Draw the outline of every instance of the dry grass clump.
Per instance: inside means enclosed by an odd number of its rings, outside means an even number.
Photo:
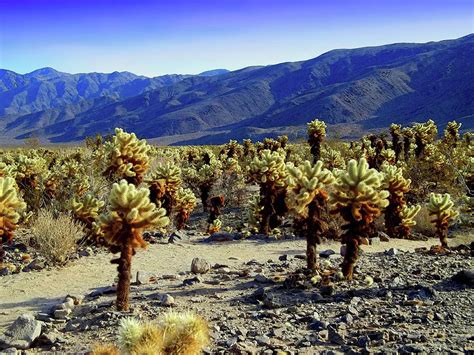
[[[43,209],[38,211],[38,216],[33,222],[31,227],[35,246],[44,257],[51,262],[56,263],[63,263],[77,250],[77,241],[83,237],[83,226],[79,223],[74,221],[72,217],[66,214],[62,214],[55,215],[52,211]]]

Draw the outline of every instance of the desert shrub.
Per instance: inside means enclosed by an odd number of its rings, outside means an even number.
[[[81,224],[77,222],[70,216],[66,214],[61,214],[55,215],[52,211],[45,209],[41,209],[32,223],[31,227],[33,235],[33,241],[35,246],[46,259],[53,263],[63,263],[77,250],[77,243],[83,236],[83,228]]]

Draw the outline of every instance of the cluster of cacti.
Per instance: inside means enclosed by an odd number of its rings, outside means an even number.
[[[388,234],[392,237],[407,238],[412,230],[409,228],[415,224],[413,219],[419,211],[418,206],[408,207],[404,195],[411,190],[410,189],[411,180],[403,178],[403,171],[401,168],[387,164],[384,164],[382,170],[383,176],[383,186],[389,193],[388,199],[389,203],[385,210],[385,225]]]
[[[433,217],[431,221],[434,225],[442,247],[447,247],[448,245],[447,236],[448,238],[448,230],[449,224],[460,214],[453,208],[455,203],[453,203],[449,194],[441,194],[431,193],[429,203],[427,207],[429,212],[429,215]]]
[[[343,217],[347,224],[342,227],[345,231],[342,237],[342,241],[346,246],[346,251],[342,265],[342,270],[345,277],[350,280],[353,276],[353,271],[355,263],[358,257],[358,247],[362,243],[362,239],[371,236],[374,219],[382,213],[382,209],[388,205],[388,200],[389,192],[382,189],[383,175],[374,169],[370,169],[368,164],[365,158],[361,158],[358,162],[354,160],[349,161],[346,171],[342,171],[337,173],[334,192],[330,193],[330,202],[334,209],[332,213],[338,213]]]
[[[104,173],[107,176],[114,179],[124,179],[130,183],[137,185],[141,182],[149,166],[149,154],[150,147],[145,140],[139,140],[134,133],[128,133],[117,127],[111,142],[106,142],[104,147],[107,166]]]
[[[209,327],[206,321],[202,318],[190,312],[181,313],[169,312],[164,315],[158,322],[144,322],[131,318],[125,318],[121,320],[119,331],[119,347],[109,344],[96,346],[92,352],[93,355],[118,354],[122,353],[132,355],[148,354],[169,355],[196,355],[201,354],[203,350],[210,342],[209,335]]]
[[[122,180],[118,183],[114,183],[109,196],[109,203],[106,213],[102,214],[99,219],[99,225],[104,234],[104,237],[111,246],[111,251],[116,252],[120,252],[120,258],[112,261],[118,264],[119,280],[117,287],[117,310],[128,310],[129,304],[129,295],[131,264],[132,257],[136,248],[144,248],[146,244],[142,237],[142,233],[144,229],[152,227],[164,227],[170,222],[166,215],[166,211],[150,201],[149,196],[149,190],[145,188],[136,188],[133,184],[129,184],[126,180]]]
[[[105,202],[98,199],[91,194],[86,194],[83,198],[79,199],[75,198],[71,201],[71,208],[74,218],[84,224],[87,230],[87,235],[88,241],[95,243],[99,243],[99,238],[102,234],[97,230],[96,226],[101,210],[104,206]]]
[[[250,181],[258,183],[260,188],[260,203],[261,207],[260,226],[260,233],[268,235],[271,229],[278,227],[280,223],[280,219],[287,211],[285,200],[286,195],[287,173],[285,163],[285,158],[282,153],[277,151],[263,150],[260,154],[253,159],[248,168],[248,173]]]
[[[313,162],[315,163],[321,159],[321,146],[322,142],[326,136],[326,130],[327,126],[324,121],[316,119],[307,124],[308,143],[311,148],[311,153],[313,156]]]
[[[326,147],[327,148],[323,149],[321,155],[322,159],[320,159],[324,162],[324,166],[330,170],[337,169],[344,169],[346,165],[345,161],[340,152],[337,150]]]
[[[327,207],[328,194],[327,189],[329,185],[333,183],[334,179],[332,173],[328,170],[323,168],[323,163],[320,161],[313,165],[307,160],[303,165],[297,166],[290,164],[287,165],[288,177],[288,184],[287,205],[290,211],[296,216],[295,223],[296,230],[301,236],[306,238],[307,244],[307,268],[312,271],[315,271],[317,267],[317,255],[316,250],[317,244],[321,244],[321,238],[328,229],[327,221],[322,216]]]
[[[4,253],[2,244],[8,242],[12,241],[14,231],[19,220],[21,212],[26,209],[26,205],[18,195],[16,188],[16,184],[14,179],[10,177],[0,177],[0,263],[3,263]]]

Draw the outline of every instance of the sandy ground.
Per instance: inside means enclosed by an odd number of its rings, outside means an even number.
[[[96,288],[111,285],[117,273],[115,265],[110,264],[111,254],[104,252],[94,256],[79,259],[62,268],[10,275],[0,278],[0,331],[22,313],[44,309],[60,300],[68,294],[86,294]],[[133,260],[133,267],[134,273],[138,270],[152,272],[159,275],[176,273],[189,270],[193,258],[202,257],[213,263],[220,263],[235,266],[252,259],[263,261],[270,259],[276,259],[283,254],[303,254],[305,249],[305,240],[286,240],[270,242],[249,241],[229,242],[214,244],[191,242],[184,242],[177,244],[157,244],[149,246],[147,250],[139,251]],[[416,241],[394,240],[374,246],[363,246],[366,252],[380,252],[395,247],[401,250],[413,250],[417,247],[434,245],[438,243],[434,239],[427,241]],[[331,249],[338,251],[341,244],[334,242],[320,245],[319,250]]]

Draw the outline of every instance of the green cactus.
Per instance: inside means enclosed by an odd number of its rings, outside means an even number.
[[[411,232],[411,228],[416,225],[415,217],[421,209],[421,205],[417,205],[411,206],[405,205],[399,210],[400,223],[398,227],[400,231],[399,233],[404,236],[408,236]]]
[[[429,203],[427,207],[429,212],[429,215],[434,217],[431,221],[435,226],[437,234],[441,242],[441,246],[445,248],[448,247],[447,239],[448,235],[448,229],[450,222],[456,218],[460,214],[455,210],[453,209],[454,205],[449,194],[441,194],[431,193]]]
[[[422,158],[425,153],[425,149],[427,145],[433,143],[436,137],[438,132],[437,127],[434,121],[431,119],[424,123],[419,123],[415,124],[413,128],[415,140],[416,147],[415,152],[415,156],[418,158]]]
[[[4,253],[2,244],[11,242],[13,238],[13,234],[16,228],[16,226],[20,218],[20,214],[26,209],[26,203],[22,201],[17,192],[15,180],[10,177],[0,177],[0,263],[3,263]]]
[[[286,201],[289,209],[296,217],[295,224],[296,229],[307,241],[307,268],[311,271],[315,271],[317,267],[317,255],[316,251],[317,245],[321,243],[321,236],[328,231],[327,221],[322,217],[322,213],[326,210],[328,197],[327,187],[334,182],[334,178],[329,170],[323,169],[323,165],[322,161],[318,161],[314,166],[309,161],[305,161],[301,166],[295,166],[291,163],[287,164],[288,178],[288,192]]]
[[[191,189],[179,188],[176,195],[176,203],[175,207],[176,213],[176,227],[178,231],[184,228],[186,223],[188,220],[191,213],[196,206],[197,201],[195,196]]]
[[[101,244],[100,238],[103,234],[96,228],[96,224],[99,218],[100,213],[106,202],[100,200],[96,198],[91,194],[86,194],[82,199],[74,198],[71,202],[71,208],[74,218],[84,224],[86,228],[87,234],[86,232],[87,242],[91,242],[97,244]]]
[[[394,152],[395,156],[395,162],[399,162],[400,158],[403,148],[403,136],[401,126],[397,124],[391,124],[390,129],[390,133],[392,137],[392,148]]]
[[[149,185],[150,191],[150,199],[154,204],[161,202],[162,207],[166,210],[168,215],[171,215],[176,199],[176,194],[182,183],[181,174],[181,168],[170,162],[165,163],[159,163],[156,167],[153,172],[145,181]]]
[[[259,155],[253,159],[248,168],[248,174],[251,182],[257,182],[260,187],[261,218],[260,229],[260,233],[268,235],[271,229],[275,228],[279,225],[281,217],[287,212],[287,208],[285,202],[287,179],[287,173],[285,163],[285,159],[282,153],[278,151],[263,150]]]
[[[347,246],[342,267],[343,274],[347,279],[351,280],[353,276],[353,268],[358,256],[358,247],[362,242],[362,238],[367,238],[371,232],[371,225],[376,217],[380,215],[382,211],[380,211],[388,205],[388,200],[389,192],[381,189],[383,179],[383,175],[374,169],[370,169],[366,159],[362,157],[358,162],[354,160],[349,161],[346,171],[336,172],[337,180],[335,186],[335,191],[330,194],[330,203],[334,208],[333,213],[338,213],[349,223],[342,227],[346,230],[342,237],[342,242]]]
[[[102,214],[99,219],[99,225],[104,234],[104,238],[111,246],[111,251],[116,252],[120,252],[120,258],[112,261],[118,264],[119,280],[117,288],[117,308],[119,311],[128,310],[129,304],[129,295],[131,264],[131,260],[136,248],[147,246],[142,237],[142,231],[146,228],[166,226],[169,222],[164,209],[150,202],[148,189],[144,188],[137,189],[133,184],[129,184],[126,180],[121,180],[120,183],[114,183],[109,196],[109,205],[106,213]]]
[[[327,126],[324,121],[316,119],[307,124],[308,142],[311,148],[311,153],[313,156],[313,162],[315,163],[320,160],[321,156],[321,145],[326,136],[326,130]]]
[[[136,185],[142,182],[144,176],[149,166],[149,154],[150,147],[145,140],[139,140],[134,133],[128,133],[117,127],[111,142],[107,142],[105,146],[105,153],[107,161],[107,167],[104,173],[107,177],[114,177],[125,180]]]
[[[412,141],[414,136],[414,130],[409,127],[405,127],[407,128],[403,128],[402,133],[403,137],[403,141],[404,159],[406,163],[410,160],[412,149],[414,146]]]
[[[383,187],[389,191],[389,197],[388,199],[389,203],[385,211],[385,225],[388,234],[392,237],[407,238],[411,229],[402,227],[402,210],[406,207],[405,194],[410,191],[411,180],[403,178],[403,171],[401,168],[387,164],[384,164],[382,168],[382,172],[384,176],[383,181]],[[407,213],[409,210],[403,210]],[[414,211],[410,209],[410,213]]]
[[[460,135],[459,131],[462,125],[461,123],[457,123],[456,121],[449,121],[444,131],[444,143],[452,147],[456,147],[460,139]]]

